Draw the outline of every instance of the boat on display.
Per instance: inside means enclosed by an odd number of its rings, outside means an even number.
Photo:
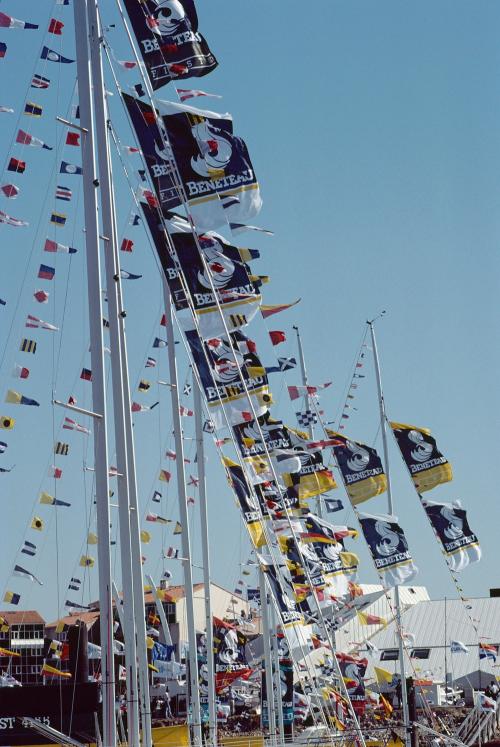
[[[15,406],[40,407],[31,396],[28,361],[53,335],[50,410],[53,440],[49,466],[5,587],[0,622],[0,745],[61,744],[135,745],[300,744],[410,744],[415,727],[417,695],[427,721],[427,734],[454,741],[437,723],[410,655],[413,646],[401,622],[400,588],[411,583],[417,571],[394,506],[388,443],[392,433],[464,606],[457,574],[480,559],[480,546],[461,505],[427,500],[427,492],[452,479],[452,469],[427,428],[387,420],[373,319],[368,321],[338,418],[327,422],[320,401],[332,383],[309,383],[302,338],[295,325],[297,352],[267,364],[252,336],[264,333],[276,349],[286,334],[267,327],[267,320],[296,307],[296,303],[264,304],[263,289],[269,278],[252,270],[260,251],[237,244],[240,233],[263,239],[270,231],[254,225],[263,201],[247,144],[237,133],[231,115],[193,106],[220,95],[186,87],[185,79],[209,75],[219,64],[200,30],[193,0],[58,0],[43,10],[26,3],[21,12],[43,18],[44,26],[0,13],[0,26],[39,34],[41,42],[30,84],[37,92],[68,86],[68,97],[58,93],[55,117],[57,148],[16,124],[0,190],[9,201],[18,195],[17,181],[37,149],[54,189],[50,218],[31,306],[25,322],[29,337],[16,342],[23,365],[13,364],[18,384],[7,392],[0,425],[6,435],[0,444],[2,455],[27,421],[15,422]],[[66,598],[58,602],[57,621],[40,629],[24,613],[31,586],[54,583],[37,572],[47,526],[54,522],[62,537],[71,506],[64,494],[76,480],[77,464],[67,469],[66,460],[80,438],[85,442],[82,461],[87,502],[79,549],[56,572],[67,574]],[[222,591],[212,580],[205,447],[215,449],[252,549],[233,592]],[[136,387],[131,382],[126,317],[142,310],[126,306],[124,285],[142,276],[121,266],[139,240],[149,243],[160,281],[156,301],[161,308]],[[89,340],[79,349],[81,372],[71,384],[87,386],[82,404],[57,377],[72,299],[68,278],[75,255],[86,257],[77,271],[86,278]],[[349,410],[369,366],[377,380],[382,454],[345,432]],[[164,406],[169,394],[168,450],[149,432],[146,449],[160,448],[163,464],[146,503],[136,453],[144,445],[136,436],[142,415]],[[379,668],[375,679],[366,672],[375,653],[369,637],[391,619],[397,632],[398,674]],[[299,404],[298,428],[281,420],[271,393],[271,377],[295,370],[302,383],[285,387],[291,402]],[[364,538],[381,584],[368,588],[359,582],[354,540]],[[199,511],[203,581],[195,584],[192,516]],[[154,574],[144,571],[144,548],[156,530],[163,543]],[[356,622],[363,635],[348,651],[338,647],[338,630]],[[65,298],[63,307],[50,304],[50,323],[33,314],[57,290]],[[22,231],[28,223],[1,210],[2,231]],[[25,101],[21,114],[41,118],[53,104]],[[129,60],[119,60],[111,44],[119,34],[129,46]],[[387,513],[369,512],[364,503],[385,493]],[[182,568],[182,585],[173,586],[168,565],[177,560]],[[334,522],[346,502],[356,526]],[[59,240],[59,230],[72,220],[72,243]],[[98,572],[98,600],[91,601],[89,576]],[[387,619],[373,613],[376,600],[385,600]],[[336,469],[346,497],[334,498]],[[163,548],[165,526],[172,530],[173,547]],[[17,328],[13,322],[4,342],[8,351]],[[75,210],[71,219],[59,210],[62,201]],[[147,380],[163,367],[169,379]],[[161,399],[148,403],[147,396],[161,389]],[[38,224],[36,248],[46,225]],[[12,479],[2,460],[2,479]],[[178,374],[180,364],[189,371],[184,380]],[[70,92],[69,68],[77,84]]]

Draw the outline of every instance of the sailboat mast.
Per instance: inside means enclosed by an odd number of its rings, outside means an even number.
[[[213,615],[211,601],[211,579],[210,564],[207,497],[206,484],[205,456],[203,432],[202,401],[199,383],[193,374],[193,385],[195,420],[196,442],[196,451],[199,483],[198,490],[200,505],[201,537],[205,602],[206,638],[208,681],[208,712],[209,734],[208,744],[217,747],[217,718],[215,696],[215,671],[213,651],[214,647],[213,636]]]
[[[373,352],[378,394],[380,413],[380,424],[382,436],[384,456],[384,462],[387,484],[388,513],[393,515],[393,502],[391,480],[389,465],[389,459],[387,435],[387,421],[385,407],[385,403],[382,386],[380,366],[374,328],[374,320],[368,322],[370,330]],[[399,662],[400,666],[401,688],[401,698],[403,714],[403,720],[405,728],[405,744],[409,747],[410,743],[409,726],[409,711],[407,694],[403,639],[402,635],[399,587],[396,585],[394,589],[395,594],[396,622],[398,634]]]
[[[264,674],[266,685],[267,705],[269,740],[271,747],[276,744],[276,722],[274,706],[273,689],[273,679],[272,675],[273,665],[271,651],[270,639],[271,633],[269,615],[268,596],[264,571],[259,567],[260,596],[261,610],[261,619],[263,643],[264,667]]]
[[[281,687],[280,654],[279,656],[278,625],[277,616],[273,605],[271,604],[270,608],[272,628],[272,634],[271,638],[273,655],[274,673],[274,684],[275,700],[278,718],[278,725],[277,734],[279,737],[279,744],[285,745],[285,731],[284,724],[283,703]]]
[[[116,747],[115,688],[113,658],[113,618],[110,546],[109,467],[108,457],[104,352],[100,263],[99,233],[96,189],[94,183],[96,179],[96,167],[94,153],[94,132],[89,49],[86,0],[74,0],[74,13],[80,117],[80,124],[83,132],[82,145],[82,156],[85,234],[87,261],[87,271],[93,408],[96,413],[94,435],[94,453],[97,529],[99,539],[97,548],[99,581],[101,662],[102,680],[102,708],[103,742],[106,747]]]
[[[195,747],[202,747],[201,719],[195,621],[194,612],[193,583],[189,523],[184,462],[183,434],[180,413],[179,396],[172,309],[170,293],[166,280],[164,278],[164,298],[167,338],[167,347],[169,367],[169,377],[175,445],[178,500],[181,528],[182,560],[185,592],[188,641],[189,681],[189,701],[192,707],[192,724],[193,742]]]

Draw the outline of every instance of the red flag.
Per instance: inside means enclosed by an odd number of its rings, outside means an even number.
[[[42,303],[46,303],[48,302],[49,294],[43,290],[37,290],[33,295],[37,302]]]
[[[72,146],[80,146],[80,133],[70,132],[68,132],[67,135],[66,140],[66,144]]]
[[[166,314],[164,313],[161,318],[160,325],[166,327],[167,325],[166,318]]]
[[[282,331],[270,331],[269,334],[272,344],[276,346],[277,345],[281,343],[286,341],[286,336],[284,332]]]
[[[148,125],[154,125],[156,122],[156,117],[154,112],[150,111],[146,111],[142,113],[145,121]]]
[[[132,252],[134,243],[131,239],[124,238],[122,241],[121,247],[121,251],[130,252]]]
[[[64,26],[64,24],[60,21],[56,19],[52,18],[49,23],[48,32],[53,34],[56,35],[62,35],[62,30]]]
[[[1,187],[1,190],[7,198],[15,198],[19,194],[19,190],[15,185],[11,184],[6,184]]]

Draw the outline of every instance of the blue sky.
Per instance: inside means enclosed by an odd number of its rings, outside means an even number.
[[[497,456],[500,360],[498,350],[499,118],[497,75],[500,53],[496,32],[500,18],[498,3],[440,2],[320,2],[311,14],[297,0],[273,4],[198,0],[200,27],[221,64],[209,77],[181,84],[223,95],[222,102],[207,101],[209,107],[232,112],[236,130],[248,144],[265,203],[257,223],[276,232],[274,238],[246,233],[238,243],[261,249],[255,271],[272,276],[264,291],[266,304],[303,300],[296,309],[272,318],[269,328],[287,331],[288,342],[274,350],[268,343],[264,323],[258,319],[250,330],[267,365],[278,355],[296,354],[292,325],[300,325],[311,384],[335,381],[320,400],[329,420],[340,408],[366,320],[386,308],[387,314],[377,327],[388,415],[392,420],[430,427],[454,469],[454,482],[433,491],[431,500],[461,499],[483,546],[483,562],[461,574],[466,594],[482,597],[496,584]],[[13,153],[29,162],[25,175],[2,174],[23,189],[16,202],[3,199],[0,208],[31,223],[25,230],[2,226],[2,268],[0,294],[9,304],[0,308],[1,393],[12,387],[40,401],[39,409],[3,407],[1,411],[18,417],[1,464],[16,467],[10,475],[0,475],[2,503],[2,587],[22,592],[24,607],[38,608],[51,620],[63,607],[68,579],[76,572],[92,495],[91,448],[83,435],[69,433],[71,449],[57,493],[74,505],[57,513],[36,503],[39,491],[54,488],[46,474],[63,411],[50,407],[52,387],[60,400],[73,393],[84,407],[90,405],[90,386],[78,379],[82,365],[89,365],[87,310],[79,178],[55,176],[60,159],[80,163],[79,150],[67,147],[49,152],[10,146],[19,126],[54,146],[66,136],[54,115],[65,115],[72,100],[76,66],[46,65],[38,59],[43,32],[10,30],[0,33],[9,48],[2,65],[1,104],[15,107],[15,115],[0,114],[1,163]],[[161,283],[145,232],[126,226],[132,201],[116,161],[119,227],[135,242],[134,253],[124,256],[123,267],[144,277],[124,284],[132,381],[167,379],[166,360],[154,371],[143,369],[161,316]],[[443,561],[395,447],[391,444],[395,505],[420,573],[415,582],[427,586],[433,597],[456,594]],[[209,497],[214,579],[233,587],[248,552],[247,540],[214,449],[208,448]],[[135,428],[141,505],[145,511],[160,467],[173,468],[161,454],[172,445],[170,407],[167,390],[154,384],[147,395],[132,394],[137,401],[161,406],[136,418]],[[379,447],[375,378],[369,361],[346,434]],[[37,563],[21,556],[16,561],[35,569],[46,584],[39,588],[19,579],[8,581],[15,554],[25,538],[38,541],[27,529],[32,516],[43,512],[47,522]],[[40,346],[32,360],[17,351],[28,312],[61,326],[61,333],[33,332]],[[68,226],[57,231],[57,240],[79,248],[75,257],[42,253],[52,208],[68,212]],[[46,27],[54,7],[49,2],[20,4],[3,0],[0,10]],[[273,377],[274,413],[293,425],[295,409],[286,396],[285,384],[300,384],[298,373]],[[148,524],[154,540],[145,548],[146,570],[158,576],[160,548],[178,545],[170,530]],[[118,25],[108,37],[118,59],[132,58],[112,3],[104,3],[105,19]],[[63,38],[44,42],[74,59],[72,8],[56,8],[65,24]],[[116,93],[112,100],[112,119],[124,144],[133,142]],[[349,547],[361,555],[360,582],[377,580],[360,539]],[[39,263],[56,259],[56,280],[50,284],[35,278]],[[158,513],[177,519],[174,480]],[[54,186],[61,183],[74,189],[73,203],[53,203]],[[78,569],[86,579],[84,600],[96,597],[97,571]],[[45,106],[39,122],[20,115],[26,99]],[[27,89],[34,72],[53,79],[49,91]],[[30,380],[20,383],[9,376],[14,363],[31,366]],[[49,305],[34,304],[31,293],[40,287],[52,291]],[[119,73],[122,85],[137,83],[136,72]],[[385,511],[384,499],[373,499],[366,510]],[[193,518],[193,543],[199,560],[199,530]],[[352,512],[334,515],[338,523],[353,523]],[[180,379],[187,374],[187,361],[179,351]],[[125,157],[130,170],[140,168],[137,157]],[[175,99],[175,92],[167,86],[160,96]],[[168,566],[180,580],[175,560]]]

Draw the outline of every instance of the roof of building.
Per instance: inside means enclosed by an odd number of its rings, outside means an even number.
[[[74,625],[80,621],[85,623],[89,630],[99,618],[99,610],[89,611],[77,612],[63,617],[46,625],[47,628],[54,628],[61,622],[68,626]]]
[[[44,625],[45,621],[37,611],[31,610],[25,611],[0,611],[0,616],[4,618],[9,626],[25,624],[39,624]]]

